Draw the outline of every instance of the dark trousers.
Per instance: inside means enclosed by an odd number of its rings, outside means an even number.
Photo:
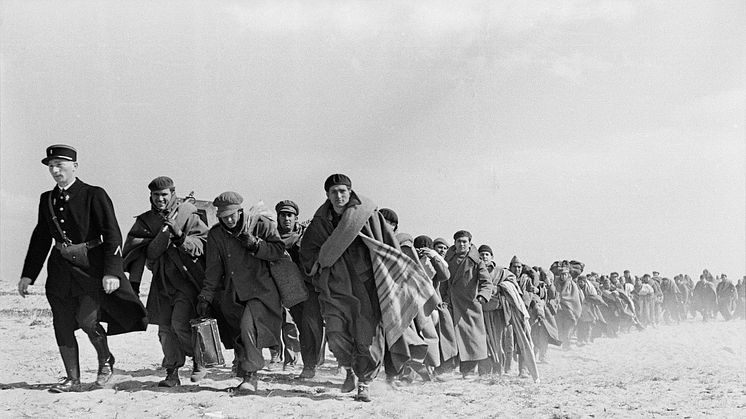
[[[306,283],[309,297],[306,301],[293,307],[289,311],[298,329],[299,335],[301,356],[303,361],[304,367],[314,367],[323,363],[324,357],[324,325],[317,293],[312,284]]]
[[[159,317],[157,321],[159,328],[158,334],[164,356],[162,366],[168,369],[182,367],[185,363],[185,356],[193,356],[194,342],[191,329],[190,320],[197,317],[195,305],[196,301],[196,294],[192,292],[186,292],[178,290],[174,296],[159,295]]]
[[[264,360],[261,348],[257,347],[257,330],[255,324],[255,317],[251,311],[250,307],[247,303],[244,308],[240,322],[240,339],[235,342],[235,351],[236,357],[239,361],[241,371],[245,373],[252,373],[258,371],[264,367]]]
[[[339,365],[344,368],[351,368],[361,382],[370,382],[376,377],[382,363],[384,357],[385,341],[383,330],[380,324],[370,345],[355,342],[350,334],[338,332],[329,332],[328,337],[329,346],[338,361]]]
[[[77,328],[82,329],[88,336],[91,340],[105,338],[106,336],[103,328],[98,321],[101,301],[101,297],[100,293],[93,293],[78,295],[60,295],[47,293],[47,298],[51,308],[53,316],[53,324],[56,340],[59,347],[73,347],[77,348],[77,341],[74,333]]]

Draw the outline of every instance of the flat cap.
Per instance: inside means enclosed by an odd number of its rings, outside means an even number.
[[[471,233],[468,231],[464,230],[460,230],[456,232],[453,237],[455,241],[456,239],[463,237],[468,237],[468,238],[471,242],[472,237]]]
[[[294,201],[290,200],[284,200],[277,203],[275,207],[276,213],[285,212],[291,213],[297,215],[299,214],[299,210],[298,206]]]
[[[77,161],[77,151],[74,147],[67,145],[61,144],[52,145],[48,147],[47,146],[45,158],[41,160],[42,164],[48,165],[49,161],[53,159],[60,159],[74,162]]]
[[[214,199],[213,204],[217,209],[217,217],[224,217],[232,214],[239,210],[243,201],[242,196],[236,192],[231,191],[227,191],[220,194]]]
[[[326,180],[324,184],[324,189],[328,192],[331,187],[338,185],[346,185],[349,189],[352,186],[351,179],[347,176],[343,174],[331,174]]]
[[[175,188],[173,180],[169,177],[165,176],[159,176],[152,180],[148,185],[148,189],[151,191],[158,191],[168,189],[170,189],[172,192]]]

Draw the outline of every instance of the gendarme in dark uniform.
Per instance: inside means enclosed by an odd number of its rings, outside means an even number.
[[[78,358],[78,347],[74,332],[79,328],[87,334],[97,353],[98,359],[97,385],[104,385],[113,374],[114,358],[109,351],[106,335],[145,330],[147,323],[145,309],[133,291],[123,271],[121,251],[122,238],[111,200],[102,188],[86,184],[75,177],[77,152],[72,146],[54,145],[47,148],[46,156],[41,162],[47,166],[57,185],[53,190],[41,193],[37,224],[33,231],[18,287],[22,297],[28,293],[28,287],[36,280],[48,255],[47,268],[46,295],[52,310],[55,335],[67,374],[65,381],[50,388],[54,392],[76,391],[80,389],[80,370]],[[65,242],[74,244],[88,243],[89,268],[81,268],[63,258],[60,250]],[[98,321],[108,322],[108,332],[103,327]],[[57,219],[56,225],[53,219],[53,214]]]

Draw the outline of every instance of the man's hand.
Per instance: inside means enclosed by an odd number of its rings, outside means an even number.
[[[420,248],[418,250],[421,256],[425,256],[429,259],[432,259],[440,255],[433,249],[427,248]]]
[[[120,285],[120,281],[119,278],[113,275],[104,275],[102,282],[103,288],[106,293],[110,294],[118,289]]]
[[[173,237],[177,238],[181,237],[183,233],[181,229],[177,223],[176,225],[176,220],[172,218],[168,218],[164,223],[165,226],[167,226],[171,233]]]
[[[203,297],[199,296],[201,297],[198,297],[198,301],[196,309],[197,313],[200,317],[210,317],[211,315],[211,303]]]
[[[240,243],[246,248],[250,251],[255,251],[258,246],[258,239],[252,235],[247,233],[242,233],[237,236]]]
[[[25,298],[25,296],[29,294],[28,288],[32,281],[31,278],[25,277],[21,277],[18,283],[18,291],[20,295],[24,298]]]

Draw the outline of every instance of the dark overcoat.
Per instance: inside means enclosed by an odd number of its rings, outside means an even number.
[[[473,244],[461,263],[457,262],[458,256],[453,245],[446,254],[445,259],[448,264],[450,273],[448,295],[453,316],[456,335],[456,340],[459,351],[459,360],[464,361],[474,361],[487,358],[488,354],[485,326],[481,304],[476,299],[479,294],[489,301],[492,295],[493,286],[490,275],[484,263],[479,257],[476,247]]]
[[[46,293],[50,295],[65,296],[93,295],[101,298],[100,321],[108,323],[107,334],[112,335],[133,331],[146,330],[147,316],[143,305],[132,289],[123,271],[122,258],[122,237],[111,200],[103,188],[86,184],[77,178],[62,197],[58,188],[42,193],[40,199],[37,223],[32,234],[21,276],[36,280],[48,255]],[[91,267],[84,269],[76,266],[62,258],[60,251],[52,245],[54,241],[62,243],[63,239],[53,221],[49,206],[50,196],[53,210],[64,233],[74,243],[82,243],[101,238],[102,244],[87,251]],[[104,274],[120,277],[120,288],[111,294],[104,294],[102,280]]]

